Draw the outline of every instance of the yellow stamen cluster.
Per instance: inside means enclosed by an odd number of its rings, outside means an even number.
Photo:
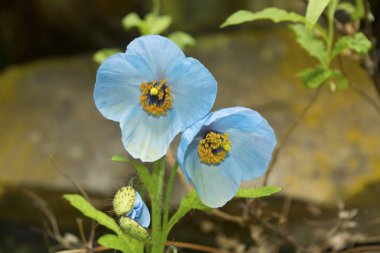
[[[228,138],[228,133],[221,134],[210,131],[199,143],[198,148],[198,154],[200,158],[201,162],[208,164],[218,164],[224,160],[228,152],[231,148],[231,143]]]
[[[166,115],[168,110],[172,108],[172,102],[173,98],[171,94],[170,88],[167,83],[166,84],[167,79],[163,79],[158,83],[157,81],[142,83],[140,87],[141,91],[141,95],[139,99],[140,103],[145,111],[156,116]],[[149,102],[149,99],[153,100],[152,99],[153,96],[158,103],[153,102]]]

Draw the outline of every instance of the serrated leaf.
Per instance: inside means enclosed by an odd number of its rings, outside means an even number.
[[[131,251],[129,247],[127,245],[125,241],[121,238],[115,235],[111,234],[105,234],[98,239],[98,242],[99,244],[108,248],[118,250],[123,252],[124,253],[131,253]]]
[[[150,13],[145,16],[146,31],[144,31],[144,34],[159,34],[166,30],[170,25],[172,21],[172,19],[171,17],[167,15],[157,16],[154,14]]]
[[[183,198],[178,209],[177,210],[170,219],[169,223],[168,224],[167,232],[169,232],[174,225],[184,216],[190,211],[194,209],[198,210],[207,211],[211,210],[211,208],[204,205],[199,197],[199,196],[195,190],[192,190]]]
[[[302,70],[298,75],[303,81],[304,85],[309,88],[316,88],[323,84],[327,79],[331,77],[332,73],[332,71],[321,66],[316,66],[318,67]]]
[[[314,26],[317,22],[319,18],[320,17],[327,6],[329,4],[330,0],[309,0],[307,7],[306,14],[306,25],[308,29],[310,29],[314,27]]]
[[[145,167],[142,163],[128,158],[123,156],[112,156],[112,161],[128,163],[134,167],[138,175],[140,180],[146,188],[150,194],[153,193],[154,182],[153,181],[152,176],[149,171],[147,167]]]
[[[128,31],[129,30],[135,27],[139,28],[141,27],[143,22],[138,15],[138,14],[131,12],[133,13],[130,13],[123,18],[121,22],[124,29]]]
[[[335,57],[343,51],[347,49],[350,49],[360,54],[366,54],[371,49],[372,45],[372,44],[363,33],[359,32],[360,33],[357,33],[352,36],[346,36],[340,37],[336,43],[331,56]]]
[[[281,190],[281,188],[277,186],[263,186],[265,187],[261,187],[254,189],[239,189],[235,196],[237,198],[257,198],[267,196],[269,196]]]
[[[320,61],[322,65],[327,66],[328,64],[328,56],[326,47],[322,40],[318,38],[312,30],[308,30],[305,26],[296,24],[297,25],[290,25],[290,28],[294,31],[296,35],[296,39],[299,45],[308,52],[309,55],[316,58]]]
[[[227,26],[240,24],[246,22],[258,20],[263,20],[268,19],[274,22],[287,22],[285,21],[292,22],[304,22],[304,17],[296,13],[292,12],[288,12],[284,10],[272,7],[270,7],[257,12],[253,12],[245,10],[240,10],[234,13],[226,19],[226,21],[220,27],[225,27]]]
[[[177,31],[168,35],[169,40],[170,39],[178,45],[181,49],[185,49],[188,46],[194,46],[196,43],[196,41],[190,34],[179,31]]]
[[[63,197],[74,207],[80,211],[86,216],[98,222],[99,224],[104,226],[108,228],[114,232],[118,235],[122,235],[123,233],[118,224],[114,221],[115,220],[106,214],[98,210],[94,207],[85,199],[81,196],[77,194],[65,194]]]
[[[94,53],[93,57],[93,61],[94,61],[99,64],[100,64],[105,60],[112,55],[116,54],[117,53],[121,52],[121,50],[116,48],[107,48],[99,50],[98,51]]]

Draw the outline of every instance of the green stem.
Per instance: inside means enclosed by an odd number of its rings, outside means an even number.
[[[159,16],[160,10],[160,0],[152,0],[153,5],[152,12],[154,15]]]
[[[173,190],[175,178],[177,173],[178,162],[175,162],[175,163],[172,168],[171,171],[167,185],[165,197],[164,209],[163,222],[163,226],[162,240],[164,244],[167,238],[167,234],[165,231],[167,230],[170,207],[170,204],[171,194]]]
[[[152,248],[151,253],[159,253],[164,251],[164,245],[161,240],[162,230],[162,196],[164,180],[165,170],[165,157],[153,163],[153,178],[155,186],[155,190],[152,194],[151,198],[152,202]]]
[[[334,36],[334,17],[338,2],[340,2],[337,0],[332,0],[329,5],[328,10],[328,35],[327,48],[329,57],[329,61],[328,64],[330,65],[331,60],[332,56],[332,51]]]

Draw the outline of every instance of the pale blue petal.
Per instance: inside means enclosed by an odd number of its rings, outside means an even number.
[[[203,124],[207,118],[207,115],[206,117],[198,121],[194,124],[185,130],[182,134],[180,143],[177,150],[177,159],[181,170],[185,176],[187,180],[187,182],[190,182],[190,178],[184,167],[185,152],[187,151],[189,145],[193,140],[194,138],[199,132],[203,126]]]
[[[242,171],[242,180],[246,181],[257,178],[263,175],[271,159],[273,150],[276,144],[276,138],[273,129],[265,119],[257,112],[247,108],[236,107],[234,108],[228,108],[219,111],[214,120],[209,127],[217,131],[229,133],[229,139],[231,142],[231,150],[229,151],[230,155],[234,157],[238,164],[238,168]],[[228,115],[232,110],[233,114]]]
[[[184,129],[203,117],[209,112],[213,105],[216,97],[217,89],[217,82],[207,68],[197,60],[189,57],[176,65],[174,67],[168,74],[168,83],[172,88],[172,92],[174,100],[173,103],[173,108],[178,111],[178,113],[181,117],[183,125],[182,129]]]
[[[149,227],[151,221],[151,217],[148,209],[145,203],[143,203],[143,209],[141,215],[136,220],[140,225],[146,228]]]
[[[179,62],[183,60],[185,56],[181,49],[172,41],[164,37],[157,35],[145,35],[147,36],[142,36],[132,41],[127,47],[126,55],[134,55],[138,56],[146,61],[150,68],[153,72],[154,76],[154,80],[158,81],[168,77],[169,71]]]
[[[127,112],[121,120],[120,125],[122,132],[122,140],[125,148],[131,156],[137,159],[140,159],[144,162],[152,162],[157,160],[166,154],[168,148],[171,142],[181,129],[181,120],[175,113],[173,110],[169,110],[167,116],[153,116],[149,114],[138,105]]]
[[[272,156],[272,152],[274,148],[276,143],[273,132],[269,130],[272,130],[262,125],[256,128],[255,132],[249,134],[240,132],[237,130],[232,130],[228,132],[230,141],[232,142],[231,149],[229,152],[231,156],[233,156],[237,162],[239,170],[243,171],[242,172],[242,180],[245,181],[255,179],[262,176],[265,172],[270,161]]]
[[[190,144],[186,153],[185,166],[197,192],[204,204],[210,207],[215,208],[221,207],[234,197],[239,188],[241,179],[241,173],[237,166],[236,162],[232,156],[226,157],[224,161],[217,165],[207,165],[200,162],[197,150],[198,142],[196,140]]]
[[[226,132],[232,129],[236,129],[240,131],[246,133],[251,133],[255,131],[260,131],[260,127],[269,130],[268,134],[272,135],[271,137],[275,138],[273,129],[266,120],[257,112],[253,110],[247,108],[241,107],[231,107],[233,108],[228,108],[217,111],[211,114],[204,123],[211,129],[217,130],[222,132]]]
[[[134,220],[136,221],[142,226],[146,228],[149,227],[151,219],[150,213],[149,210],[146,205],[142,200],[140,195],[136,190],[136,199],[139,198],[141,204],[139,207],[139,209],[141,209],[140,215]]]
[[[134,56],[127,56],[121,52],[106,59],[99,68],[97,73],[94,94],[94,100],[98,109],[105,118],[116,121],[120,121],[128,108],[138,103],[141,94],[140,89],[140,84],[147,81],[153,77],[149,68],[141,58]]]

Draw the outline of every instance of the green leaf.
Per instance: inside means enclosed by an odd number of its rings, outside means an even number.
[[[98,222],[99,224],[104,226],[116,233],[120,239],[121,238],[124,242],[124,245],[128,252],[142,252],[141,247],[142,249],[142,244],[138,241],[130,237],[123,233],[123,232],[116,222],[115,222],[113,218],[102,212],[98,210],[94,207],[85,199],[81,196],[77,194],[65,194],[64,197],[71,205],[80,211],[86,216]]]
[[[357,21],[363,18],[365,14],[365,10],[363,2],[363,0],[356,0],[356,2],[355,7],[352,3],[348,2],[343,2],[338,4],[337,6],[337,10],[343,11],[350,15],[351,20],[356,21]]]
[[[111,234],[105,234],[98,239],[98,242],[99,244],[108,248],[118,250],[123,252],[124,253],[131,253],[131,250],[123,239],[115,235]]]
[[[166,232],[169,233],[172,227],[184,216],[190,211],[194,209],[205,211],[208,211],[212,209],[203,204],[199,197],[199,196],[195,190],[192,190],[183,198],[178,209],[177,210],[170,219],[167,227]]]
[[[239,189],[235,196],[235,197],[240,198],[257,198],[267,196],[269,196],[281,190],[281,188],[277,186],[263,186],[265,187],[261,187],[254,189]]]
[[[333,69],[331,76],[334,81],[332,83],[331,82],[333,91],[334,91],[336,87],[336,89],[340,89],[340,90],[348,88],[349,84],[349,83],[348,79],[338,70],[336,68],[334,71]]]
[[[303,70],[302,72],[298,73],[298,75],[303,81],[305,86],[309,88],[316,88],[323,84],[326,80],[332,76],[332,72],[330,69],[326,69],[322,66],[318,65],[317,67]]]
[[[288,12],[284,10],[272,7],[270,7],[257,12],[253,12],[242,10],[236,12],[227,18],[225,22],[220,26],[223,27],[239,24],[251,21],[268,19],[274,22],[286,22],[284,21],[293,22],[304,22],[304,17],[296,13],[292,12]]]
[[[188,46],[194,46],[196,43],[196,41],[190,34],[179,31],[177,31],[168,35],[169,40],[170,39],[178,45],[181,49],[185,49]]]
[[[312,30],[308,30],[305,26],[297,24],[293,25],[289,27],[294,31],[296,35],[296,39],[299,45],[308,52],[310,56],[317,58],[321,63],[323,66],[327,66],[328,64],[329,59],[326,47],[322,40],[319,39]]]
[[[106,48],[104,49],[98,50],[98,51],[94,53],[93,57],[93,61],[97,62],[95,63],[101,64],[104,60],[110,56],[115,54],[121,52],[121,50],[116,48]]]
[[[145,16],[145,19],[146,31],[144,31],[144,34],[159,34],[166,30],[170,25],[172,21],[171,17],[167,15],[157,16],[154,14],[150,13]]]
[[[355,8],[356,10],[354,18],[354,20],[359,20],[363,18],[365,14],[365,9],[363,0],[356,0],[356,8]]]
[[[154,190],[154,183],[151,175],[147,167],[145,167],[142,163],[128,158],[123,156],[112,156],[112,161],[122,162],[127,163],[133,166],[138,174],[139,178],[150,194],[152,194]]]
[[[310,29],[314,27],[314,26],[317,22],[319,18],[320,17],[327,6],[329,4],[330,0],[309,0],[307,7],[306,14],[306,25],[308,29]]]
[[[144,21],[139,18],[138,14],[131,12],[133,13],[130,13],[123,18],[121,22],[124,29],[128,31],[129,30],[135,27],[136,27],[140,29]]]
[[[115,232],[119,236],[123,234],[122,230],[120,228],[113,218],[112,218],[106,214],[98,210],[94,207],[85,199],[81,196],[77,194],[65,194],[64,197],[71,205],[80,211],[86,216],[98,222],[99,224],[104,226]]]
[[[352,36],[346,36],[340,37],[336,43],[331,56],[335,57],[343,51],[347,49],[350,49],[360,54],[367,54],[370,49],[371,49],[372,45],[372,44],[363,33],[359,32],[360,33],[357,33]]]
[[[352,3],[348,2],[342,2],[337,5],[337,12],[338,10],[343,11],[350,15],[352,18],[355,13],[356,12],[355,7]]]

